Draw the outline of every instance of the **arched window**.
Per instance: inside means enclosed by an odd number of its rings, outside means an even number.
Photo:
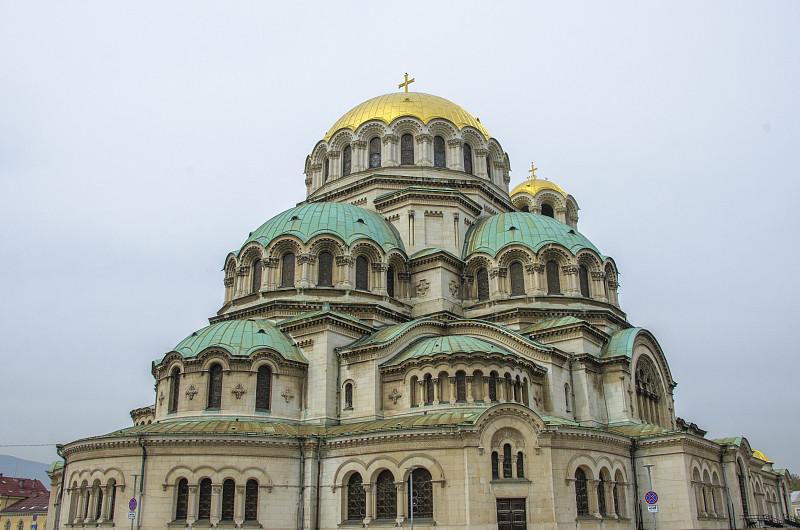
[[[511,296],[518,296],[525,295],[525,287],[524,282],[523,267],[520,262],[512,262],[509,268],[511,283]]]
[[[410,387],[409,392],[410,406],[415,407],[413,406],[418,406],[417,392],[418,380],[417,376],[412,376],[410,380]]]
[[[566,412],[570,412],[571,410],[571,406],[570,392],[569,385],[565,384],[564,390],[565,402],[565,408]]]
[[[369,147],[369,168],[377,168],[381,166],[381,141],[379,137],[375,137],[370,140]]]
[[[409,484],[409,491],[407,497],[409,501],[408,512],[413,514],[414,518],[433,518],[433,497],[432,478],[430,472],[424,468],[412,469]]]
[[[113,521],[115,513],[116,489],[116,483],[115,479],[110,479],[107,486],[108,496],[109,494],[108,509],[109,513],[108,514],[107,521]]]
[[[397,489],[394,483],[394,478],[392,473],[388,470],[384,470],[378,476],[376,483],[376,519],[393,519],[396,517],[397,503]]]
[[[486,159],[486,168],[487,178],[491,181],[492,177],[491,166],[491,156],[487,155],[485,161]]]
[[[498,401],[497,390],[497,372],[491,372],[489,378],[489,396],[490,400],[494,402]]]
[[[401,138],[401,165],[414,165],[414,142],[412,134],[404,134]]]
[[[625,488],[619,486],[624,483],[624,479],[620,471],[617,471],[615,477],[615,481],[613,485],[612,492],[615,510],[615,514],[619,517],[624,517],[626,513],[624,503],[625,505]]]
[[[351,172],[352,150],[350,145],[348,145],[343,149],[342,156],[342,176],[348,176]]]
[[[472,154],[472,150],[470,144],[464,142],[463,147],[464,172],[469,174],[473,174]]]
[[[526,204],[527,205],[523,205],[520,209],[521,212],[526,212],[527,214],[530,210],[529,211],[529,206]]]
[[[492,478],[495,479],[499,478],[499,457],[497,451],[493,451],[491,455],[491,464]]]
[[[295,256],[292,252],[284,254],[282,260],[281,283],[281,287],[295,287]]]
[[[548,294],[561,294],[560,281],[558,265],[555,261],[548,261],[545,266],[548,291]]]
[[[456,388],[456,401],[466,401],[466,375],[464,371],[457,371],[455,376]]]
[[[259,292],[261,288],[263,267],[263,263],[260,258],[253,263],[252,268],[252,272],[251,293],[255,293]]]
[[[353,384],[349,382],[345,384],[345,393],[344,391],[345,396],[344,401],[345,409],[353,409]]]
[[[740,462],[737,462],[737,476],[740,492],[743,514],[746,518],[749,514],[749,506],[747,500],[746,480]]]
[[[356,290],[369,290],[369,285],[368,270],[369,264],[367,260],[364,256],[358,256],[356,259]]]
[[[541,207],[541,214],[549,217],[554,218],[554,212],[553,208],[550,204],[546,203],[543,203]]]
[[[581,296],[586,298],[590,298],[589,280],[589,276],[587,268],[583,265],[579,265],[579,280]]]
[[[516,470],[517,478],[524,478],[525,475],[524,470],[524,457],[521,451],[517,453]]]
[[[511,445],[507,443],[503,447],[503,464],[502,466],[503,478],[512,478],[512,454]]]
[[[218,409],[221,407],[222,385],[222,375],[223,370],[221,364],[213,364],[209,370],[208,396],[207,403],[207,409]]]
[[[480,301],[489,300],[489,285],[488,272],[486,268],[482,268],[477,271],[477,280],[478,300]]]
[[[222,494],[221,519],[223,521],[233,521],[234,515],[235,484],[234,480],[227,479],[223,481]]]
[[[657,370],[652,362],[647,356],[640,356],[636,362],[635,381],[639,416],[642,421],[658,425],[660,424],[660,403],[662,395],[660,381]]]
[[[440,136],[435,136],[433,144],[434,146],[434,167],[446,167],[446,161],[445,140]]]
[[[173,413],[177,412],[178,408],[178,404],[180,395],[180,369],[176,366],[172,371],[170,378],[170,387],[169,412]]]
[[[589,510],[588,491],[586,474],[582,468],[577,468],[575,474],[575,491],[576,499],[577,515],[589,515]]]
[[[431,374],[427,374],[424,376],[425,398],[425,404],[432,404],[434,399],[434,387]]]
[[[363,520],[366,516],[366,493],[363,485],[362,476],[358,473],[353,473],[348,480],[347,491],[347,521],[358,521]]]
[[[387,275],[386,279],[387,293],[389,297],[394,297],[395,289],[395,272],[394,267],[390,265],[387,269]]]
[[[271,408],[271,383],[272,373],[270,367],[266,365],[262,365],[258,368],[257,377],[256,400],[256,410],[261,411],[269,411]]]
[[[246,484],[245,493],[245,498],[244,517],[245,521],[256,521],[258,518],[258,490],[259,486],[257,481],[254,479],[249,479]]]
[[[210,520],[211,511],[212,483],[211,478],[205,478],[200,481],[198,496],[198,520]]]
[[[188,494],[189,496],[188,481],[185,477],[178,481],[176,496],[175,519],[177,521],[184,521],[187,519],[188,511]]]
[[[97,521],[101,518],[102,512],[103,492],[102,488],[98,487],[97,486],[96,490],[95,513],[94,520]]]
[[[604,474],[601,473],[600,477],[600,481],[598,483],[597,488],[598,508],[599,512],[603,515],[608,515],[606,503],[605,492],[605,483],[606,483]]]
[[[323,173],[324,182],[328,181],[329,175],[329,160],[327,157],[324,159],[323,166],[324,166]]]
[[[327,252],[321,252],[318,257],[318,273],[317,286],[328,287],[333,286],[332,276],[333,266],[333,257],[331,253]]]

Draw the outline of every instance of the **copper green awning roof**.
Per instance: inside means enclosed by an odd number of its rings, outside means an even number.
[[[732,437],[713,439],[712,441],[721,445],[731,445],[740,446],[742,441],[742,436]]]
[[[524,212],[509,212],[478,219],[467,232],[462,255],[464,259],[476,252],[484,252],[494,257],[503,249],[512,245],[522,245],[536,252],[545,245],[552,244],[562,245],[574,254],[583,249],[589,249],[595,252],[603,259],[605,258],[587,238],[569,226],[548,216]]]
[[[402,352],[382,365],[387,367],[399,365],[408,360],[433,356],[443,354],[447,355],[455,353],[497,353],[510,356],[519,357],[518,355],[504,348],[482,339],[463,335],[449,335],[424,338],[413,343]]]
[[[306,360],[290,338],[283,334],[276,325],[268,321],[247,319],[248,320],[233,320],[219,322],[198,330],[179,343],[173,350],[179,353],[186,358],[194,357],[209,348],[214,347],[223,349],[233,356],[248,356],[257,350],[266,349],[274,350],[286,360],[308,364]]]
[[[586,321],[572,316],[566,316],[562,317],[557,317],[544,320],[531,325],[519,332],[522,334],[526,334],[549,329],[582,323],[586,323]]]
[[[669,431],[659,426],[647,423],[620,423],[616,424],[611,424],[603,430],[630,437],[638,437],[654,435],[668,433]]]
[[[278,237],[289,234],[297,237],[305,243],[313,237],[322,234],[331,234],[339,237],[348,245],[359,239],[368,239],[374,241],[386,251],[397,249],[404,251],[402,239],[394,226],[378,213],[348,204],[329,202],[316,202],[302,205],[285,211],[268,220],[251,234],[243,245],[256,241],[265,246]]]
[[[633,344],[637,335],[644,328],[638,327],[634,327],[618,331],[611,335],[610,339],[604,346],[601,351],[600,358],[608,358],[620,356],[625,356],[632,359]]]

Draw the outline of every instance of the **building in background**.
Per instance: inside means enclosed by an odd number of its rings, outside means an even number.
[[[0,473],[0,530],[44,530],[46,524],[49,496],[49,491],[39,480],[26,478],[7,477]]]
[[[201,327],[152,363],[156,404],[132,411],[135,426],[62,446],[65,466],[54,468],[49,530],[122,525],[132,516],[139,528],[270,528],[409,527],[413,516],[415,528],[619,528],[654,527],[655,517],[662,528],[727,528],[786,519],[790,513],[787,475],[741,437],[709,441],[702,429],[677,417],[672,396],[675,386],[665,354],[651,331],[632,325],[619,304],[617,263],[578,231],[578,202],[572,194],[535,175],[509,193],[511,161],[497,139],[469,112],[442,97],[403,91],[373,98],[346,112],[314,147],[304,163],[306,201],[268,219],[223,259],[223,306]],[[292,184],[282,175],[269,175],[263,189],[231,192],[240,208],[258,208],[258,195]],[[654,516],[643,499],[650,489],[658,494]]]

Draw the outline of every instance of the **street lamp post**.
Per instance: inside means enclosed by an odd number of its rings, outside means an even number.
[[[414,508],[413,485],[413,474],[414,470],[418,469],[418,466],[411,466],[406,468],[409,472],[409,505],[411,530],[413,530],[414,526]]]

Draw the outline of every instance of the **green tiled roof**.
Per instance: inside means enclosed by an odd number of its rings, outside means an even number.
[[[479,338],[461,335],[450,335],[425,338],[413,343],[398,355],[386,362],[382,366],[397,366],[410,359],[434,356],[440,354],[450,354],[460,352],[470,353],[479,352],[499,353],[504,355],[519,356],[506,349]]]
[[[618,331],[611,335],[610,339],[604,346],[601,351],[600,358],[606,358],[621,356],[632,357],[633,344],[636,336],[643,328],[639,327],[634,327]]]
[[[712,441],[721,445],[730,445],[741,446],[742,439],[741,435],[737,437],[733,437],[721,438],[712,440]]]
[[[443,249],[439,248],[427,248],[419,251],[410,256],[410,260],[436,254],[440,252],[445,254],[460,262],[462,261],[461,258]]]
[[[591,249],[604,259],[595,246],[584,236],[567,225],[550,217],[526,212],[511,212],[478,219],[472,227],[467,231],[463,252],[464,259],[474,252],[483,252],[496,256],[505,247],[516,244],[525,246],[536,252],[542,247],[549,244],[559,244],[567,248],[574,254],[583,249]]]
[[[630,437],[637,437],[661,434],[669,432],[669,431],[659,426],[647,423],[620,423],[616,424],[611,424],[603,430]]]
[[[268,321],[247,319],[249,320],[235,320],[225,321],[210,325],[195,332],[177,345],[174,350],[186,358],[194,357],[206,349],[212,347],[218,347],[227,351],[234,356],[247,356],[258,349],[270,349],[275,351],[287,360],[304,363],[308,363],[293,342],[277,328],[275,324]]]
[[[556,317],[540,321],[520,331],[520,333],[525,334],[531,333],[564,326],[587,322],[572,316],[565,316],[563,317]]]
[[[338,236],[348,245],[359,239],[365,238],[374,241],[386,251],[397,248],[404,251],[402,239],[393,225],[379,214],[353,205],[330,202],[319,202],[306,204],[284,211],[266,222],[249,235],[243,246],[255,240],[265,246],[277,237],[287,234],[293,235],[305,242],[318,234],[332,234]]]

